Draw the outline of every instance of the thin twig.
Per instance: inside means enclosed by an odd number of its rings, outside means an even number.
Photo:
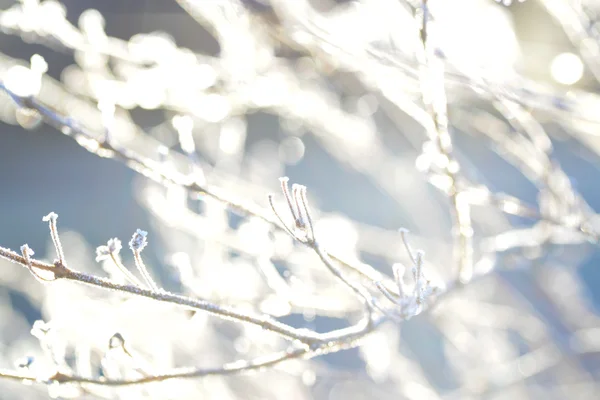
[[[57,279],[65,279],[101,288],[130,294],[191,309],[205,311],[225,319],[247,323],[259,326],[266,330],[276,333],[288,339],[297,340],[308,345],[319,342],[319,335],[313,332],[296,329],[265,315],[259,315],[240,311],[230,307],[220,306],[205,300],[192,298],[164,291],[154,291],[130,285],[123,285],[101,277],[76,271],[58,263],[54,265],[31,259],[30,265],[43,270],[53,272]],[[21,265],[28,267],[28,263],[25,258],[12,250],[0,247],[0,257]]]
[[[333,262],[329,256],[315,240],[309,246],[314,250],[321,260],[331,273],[348,287],[363,300],[368,314],[369,319],[371,319],[373,309],[378,308],[375,300],[367,290],[363,286],[352,281],[345,277],[345,276]]]
[[[385,321],[383,317],[372,323],[364,324],[323,335],[323,339],[320,344],[311,347],[293,348],[248,360],[241,360],[225,364],[217,368],[177,368],[163,374],[151,375],[135,379],[119,380],[83,377],[59,372],[49,377],[43,379],[13,371],[0,369],[0,378],[12,379],[46,384],[59,383],[68,383],[91,384],[107,386],[126,386],[160,382],[172,379],[195,378],[213,375],[229,375],[243,373],[267,367],[271,367],[286,361],[300,358],[307,359],[355,347],[360,344],[360,340],[370,333]]]
[[[145,264],[141,256],[141,252],[138,250],[134,250],[133,252],[135,265],[140,272],[146,283],[151,290],[156,291],[160,291],[157,285],[149,273]]]
[[[26,266],[30,272],[35,278],[41,282],[49,282],[54,280],[56,279],[48,279],[43,277],[39,275],[39,273],[35,271],[31,261],[31,256],[33,252],[26,243],[21,248],[22,255],[25,260],[26,264]]]
[[[410,259],[413,264],[416,264],[417,262],[416,256],[415,256],[406,236],[409,231],[404,228],[402,228],[398,230],[401,236],[402,241],[408,254]]]
[[[144,384],[155,382],[162,382],[170,379],[185,378],[194,378],[215,375],[228,375],[247,372],[258,369],[272,366],[287,360],[295,359],[312,354],[307,348],[296,348],[287,351],[283,351],[250,360],[241,360],[225,364],[221,367],[217,368],[182,368],[174,369],[164,374],[152,375],[143,377],[136,379],[125,379],[121,380],[115,379],[93,378],[71,375],[59,372],[45,379],[41,379],[34,376],[7,370],[0,370],[0,378],[3,378],[49,384],[55,383],[68,383],[91,384],[107,386],[126,386]],[[314,351],[311,356],[317,355]]]
[[[61,264],[66,265],[65,257],[64,254],[57,227],[57,222],[58,214],[52,212],[43,217],[43,221],[49,223],[50,234],[58,259]]]
[[[292,188],[292,194],[290,194],[287,176],[280,179],[283,194],[286,200],[290,212],[294,219],[295,229],[293,230],[286,225],[276,208],[273,201],[273,197],[269,195],[269,202],[274,213],[284,226],[286,231],[291,235],[293,239],[305,245],[313,250],[319,257],[328,270],[346,286],[350,288],[364,303],[367,311],[367,320],[371,322],[373,309],[380,309],[375,300],[365,287],[348,279],[343,273],[335,264],[331,257],[317,241],[311,214],[306,194],[306,187],[300,185],[294,184]]]
[[[159,288],[151,276],[141,256],[141,253],[147,244],[147,232],[139,229],[137,229],[129,243],[130,248],[134,256],[134,261],[137,268],[149,288],[154,291],[158,293]]]
[[[125,277],[132,285],[140,287],[143,286],[142,282],[127,269],[123,264],[115,255],[111,253],[110,256],[111,259],[114,264]]]

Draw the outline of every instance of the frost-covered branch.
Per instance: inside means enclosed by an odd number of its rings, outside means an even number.
[[[50,264],[30,258],[32,253],[28,246],[24,245],[22,255],[8,249],[0,247],[0,257],[27,267],[38,279],[40,272],[52,277],[46,281],[67,280],[122,293],[141,297],[187,309],[204,311],[225,319],[255,325],[265,330],[278,334],[299,344],[297,348],[248,361],[238,361],[216,369],[196,368],[185,368],[133,380],[115,380],[100,378],[96,379],[77,376],[61,372],[57,372],[51,376],[43,378],[7,371],[0,371],[0,377],[47,383],[65,383],[94,384],[110,386],[122,386],[155,382],[178,378],[190,378],[211,375],[226,375],[270,366],[293,358],[310,357],[347,348],[358,344],[358,340],[371,332],[385,320],[381,316],[374,322],[369,316],[367,324],[360,323],[356,326],[320,334],[306,329],[298,329],[279,322],[265,315],[254,314],[202,300],[175,294],[157,287],[144,268],[141,272],[150,285],[150,290],[137,286],[123,285],[101,277],[76,271],[66,266],[63,253],[59,253],[61,258]],[[296,207],[303,207],[297,215],[297,228],[303,230],[310,235],[307,244],[314,245],[314,233],[308,219],[309,212],[306,205],[305,193],[298,193]],[[146,244],[146,233],[138,230],[134,235],[130,243],[131,250],[140,252]],[[50,231],[57,248],[61,248],[56,223],[57,215],[51,212],[52,220]],[[99,248],[98,253],[103,255],[107,252],[116,253],[115,239],[111,239],[112,247],[106,246]],[[328,267],[341,277],[328,260]],[[355,289],[355,285],[342,278],[345,283]],[[359,289],[361,293],[369,299],[365,289]],[[325,253],[321,252],[320,256],[327,261]]]
[[[46,215],[55,262],[46,262],[26,244],[15,250],[0,246],[0,257],[22,266],[0,274],[0,286],[10,288],[10,301],[0,302],[7,329],[0,335],[0,378],[46,385],[50,395],[61,399],[89,395],[103,398],[298,398],[368,396],[411,399],[529,397],[533,386],[541,395],[548,377],[558,389],[586,399],[599,390],[584,354],[597,352],[600,320],[586,293],[593,289],[593,273],[574,269],[596,258],[600,219],[592,189],[600,145],[597,139],[599,94],[585,79],[570,88],[526,78],[512,14],[518,7],[488,1],[398,0],[352,1],[223,0],[160,2],[160,26],[144,20],[143,32],[178,23],[194,38],[185,49],[179,30],[172,37],[161,31],[120,38],[109,9],[83,11],[75,23],[70,10],[53,0],[26,0],[0,12],[1,33],[39,45],[21,58],[0,54],[0,119],[32,130],[44,121],[99,158],[114,158],[146,178],[135,182],[133,195],[149,212],[145,230],[137,229],[128,242],[130,253],[117,237],[96,248],[96,265],[84,256],[93,252],[75,232],[60,232],[55,212]],[[593,1],[542,0],[597,76],[598,8]],[[344,371],[318,356],[360,346],[344,356],[366,368]],[[278,177],[289,175],[310,187],[310,208],[305,187],[280,178],[281,196],[264,196],[273,190]],[[60,50],[73,64],[61,71],[45,52]],[[34,309],[47,321],[30,322]]]

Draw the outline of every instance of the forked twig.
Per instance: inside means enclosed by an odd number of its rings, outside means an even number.
[[[294,229],[288,227],[280,214],[274,204],[272,195],[269,195],[269,202],[274,213],[282,224],[287,232],[291,235],[293,239],[305,245],[313,250],[332,274],[355,293],[364,304],[366,309],[366,320],[370,323],[373,319],[373,311],[382,309],[377,301],[362,284],[351,280],[342,272],[330,255],[324,248],[317,239],[307,198],[305,186],[294,184],[292,188],[292,195],[290,195],[288,184],[289,179],[283,176],[280,180],[282,187],[282,191],[287,203],[291,214],[294,219]]]
[[[426,305],[426,300],[429,296],[440,294],[441,290],[439,287],[432,285],[425,275],[423,269],[424,253],[420,250],[413,252],[409,243],[406,237],[407,229],[400,229],[402,241],[412,263],[412,272],[413,282],[412,286],[407,286],[404,280],[405,267],[400,264],[393,265],[393,273],[398,293],[393,293],[380,281],[374,282],[379,291],[391,302],[399,308],[391,310],[385,310],[385,314],[397,320],[406,320],[421,313]]]
[[[34,253],[26,243],[20,249],[23,257],[25,261],[25,264],[32,275],[38,280],[42,282],[49,282],[57,279],[49,279],[44,277],[34,270],[34,266],[32,264],[31,257]]]

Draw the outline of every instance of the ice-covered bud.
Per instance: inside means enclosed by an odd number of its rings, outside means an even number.
[[[24,256],[26,255],[29,257],[33,256],[35,254],[33,250],[26,244],[25,244],[20,247],[20,249],[21,251]]]
[[[108,240],[107,244],[102,246],[97,247],[96,252],[96,261],[98,262],[107,259],[112,255],[114,256],[118,254],[122,248],[121,241],[117,238],[113,238]]]
[[[42,220],[44,222],[54,222],[57,220],[58,216],[55,212],[50,212],[50,213],[43,217]]]
[[[142,251],[145,247],[147,244],[147,240],[146,238],[148,233],[145,231],[138,229],[137,229],[129,243],[129,245],[132,251]]]

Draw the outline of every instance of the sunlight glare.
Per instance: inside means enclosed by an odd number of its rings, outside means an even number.
[[[568,52],[566,53],[562,53],[556,56],[551,62],[550,69],[551,74],[554,80],[559,83],[565,85],[572,85],[578,82],[582,78],[584,70],[584,66],[579,56]]]

